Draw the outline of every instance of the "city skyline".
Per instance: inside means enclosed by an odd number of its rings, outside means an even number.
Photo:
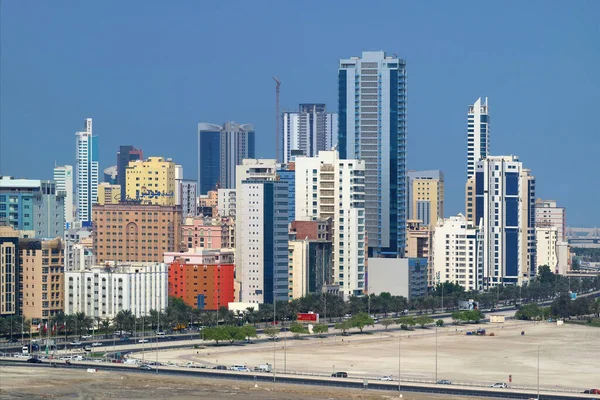
[[[329,111],[336,112],[336,74],[338,60],[368,50],[396,52],[410,64],[410,93],[408,127],[408,170],[441,169],[446,177],[446,216],[464,212],[465,133],[467,125],[465,110],[477,97],[488,97],[493,110],[493,155],[516,154],[536,175],[538,197],[553,199],[568,209],[567,226],[600,226],[593,192],[574,197],[570,195],[594,178],[594,148],[600,147],[600,139],[586,115],[591,115],[599,81],[591,69],[600,54],[593,44],[595,3],[582,3],[566,10],[555,4],[533,2],[519,6],[519,16],[513,13],[516,2],[505,5],[480,5],[490,15],[485,34],[473,38],[470,26],[458,26],[481,11],[441,4],[430,20],[439,27],[427,34],[414,20],[426,15],[426,7],[412,4],[389,6],[402,8],[407,20],[399,33],[408,40],[399,41],[384,37],[392,30],[382,23],[370,34],[334,46],[308,41],[314,54],[307,58],[295,49],[286,50],[283,45],[298,34],[318,35],[350,27],[350,23],[329,18],[338,10],[328,4],[320,17],[333,23],[326,31],[305,32],[295,21],[282,38],[269,38],[267,44],[282,54],[272,57],[253,42],[265,38],[263,30],[252,31],[237,45],[238,30],[210,44],[200,39],[203,29],[192,25],[194,13],[233,15],[234,20],[266,11],[260,4],[254,9],[245,5],[199,6],[190,4],[164,9],[150,2],[147,9],[149,24],[137,27],[150,38],[139,37],[140,47],[128,56],[127,43],[118,43],[118,36],[130,33],[127,22],[136,7],[125,4],[121,15],[113,15],[111,8],[77,4],[57,11],[41,2],[32,9],[6,2],[2,6],[2,82],[0,174],[26,178],[50,180],[55,159],[59,165],[75,165],[70,137],[83,118],[92,117],[99,140],[101,169],[111,166],[120,144],[136,143],[150,156],[171,157],[189,171],[196,170],[196,156],[181,144],[195,140],[197,122],[234,120],[251,122],[257,128],[257,158],[274,157],[274,86],[270,75],[277,74],[282,82],[282,111],[304,102],[326,103]],[[197,56],[186,55],[182,46],[168,46],[182,35],[183,47],[197,41],[201,54],[239,53],[241,57],[259,55],[246,64],[247,71],[218,62],[196,66]],[[65,21],[77,21],[77,15],[89,12],[112,18],[113,33],[93,21],[86,21],[86,32],[75,38]],[[156,38],[151,32],[152,21],[162,25],[165,18],[179,18],[182,23],[165,34],[162,44],[151,45]],[[35,163],[18,163],[18,152],[10,150],[26,144]],[[74,58],[78,50],[89,46],[90,59]],[[364,14],[384,17],[381,4]],[[159,56],[155,49],[168,54],[151,68],[143,69]],[[557,75],[563,80],[560,89],[546,83]],[[512,32],[504,32],[504,17],[512,20]],[[161,134],[175,139],[162,143]],[[237,93],[252,93],[252,102],[246,97]],[[486,54],[482,59],[480,47],[485,44]],[[576,156],[566,165],[568,153]],[[442,19],[445,10],[452,17]],[[95,96],[83,96],[89,89]],[[519,64],[505,61],[518,58]],[[271,22],[272,29],[282,22]],[[550,30],[553,25],[564,29]]]

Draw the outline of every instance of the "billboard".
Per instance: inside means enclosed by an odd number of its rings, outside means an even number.
[[[297,322],[315,323],[319,323],[319,314],[313,313],[298,313],[297,316]]]

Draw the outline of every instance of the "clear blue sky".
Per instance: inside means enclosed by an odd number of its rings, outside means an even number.
[[[51,178],[53,164],[75,164],[75,132],[82,128],[85,116],[94,118],[94,132],[99,135],[102,168],[115,164],[118,145],[131,143],[150,155],[171,157],[183,165],[186,177],[196,179],[196,124],[200,121],[219,123],[229,120],[256,125],[258,157],[274,156],[274,74],[282,80],[282,106],[291,110],[301,102],[325,102],[332,111],[337,109],[336,75],[339,59],[359,55],[364,50],[385,50],[408,60],[408,165],[410,169],[442,169],[446,177],[446,216],[463,211],[466,168],[466,108],[479,96],[489,96],[492,119],[492,155],[516,154],[537,178],[538,197],[555,199],[566,207],[569,226],[600,226],[600,181],[599,174],[600,132],[597,115],[600,102],[600,1],[524,1],[480,2],[414,1],[299,1],[99,1],[93,2],[1,1],[1,127],[0,174],[32,178]]]

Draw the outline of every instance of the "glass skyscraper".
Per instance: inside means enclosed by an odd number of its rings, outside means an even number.
[[[473,105],[469,106],[468,117],[468,133],[467,178],[472,177],[475,173],[475,166],[478,161],[483,160],[490,155],[490,118],[488,106],[488,100],[486,96],[484,103],[480,97]]]
[[[86,118],[84,125],[84,131],[75,133],[77,137],[76,146],[76,182],[77,204],[77,220],[81,222],[83,226],[91,226],[92,212],[92,206],[97,200],[97,193],[99,169],[97,136],[94,136],[92,132],[92,118]]]
[[[338,150],[341,158],[365,160],[365,199],[366,229],[368,234],[369,254],[373,256],[400,257],[404,255],[406,225],[406,62],[394,56],[388,56],[384,51],[362,52],[362,57],[354,57],[340,60],[338,76]]]

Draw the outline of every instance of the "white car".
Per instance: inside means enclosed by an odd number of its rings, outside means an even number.
[[[93,344],[92,342],[92,347],[98,347],[103,346],[103,343],[99,342],[94,342]]]
[[[92,339],[92,335],[82,335],[81,338],[83,340],[85,340]]]
[[[383,377],[379,377],[378,380],[385,381],[390,381],[394,380],[390,377],[392,376],[381,376]]]
[[[148,343],[148,340],[146,339],[140,339],[139,338],[138,343]]]
[[[83,344],[79,341],[73,341],[75,342],[71,342],[70,345],[73,346],[80,346]]]
[[[492,388],[507,388],[507,384],[505,383],[496,383],[490,386]]]

